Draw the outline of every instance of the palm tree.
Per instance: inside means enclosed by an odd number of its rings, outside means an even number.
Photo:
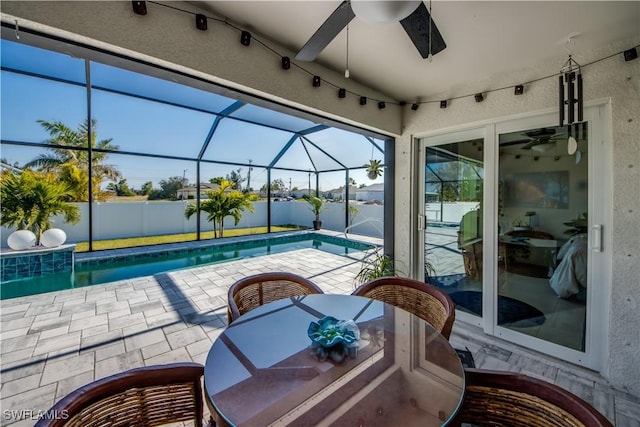
[[[0,184],[0,197],[2,201],[0,208],[1,225],[12,226],[18,229],[28,229],[38,237],[38,243],[43,232],[51,227],[51,218],[56,215],[63,214],[65,222],[77,223],[80,219],[79,208],[64,201],[71,195],[70,187],[52,174],[27,170],[17,173],[6,170],[2,172],[2,180]]]
[[[224,220],[228,215],[234,218],[235,225],[238,224],[245,209],[250,212],[254,211],[252,202],[257,199],[254,194],[247,194],[237,190],[232,190],[234,183],[224,179],[220,181],[220,187],[207,193],[208,199],[200,203],[200,210],[208,213],[207,220],[213,223],[214,238],[223,237],[224,227]],[[185,210],[185,216],[188,220],[193,214],[197,213],[197,205],[189,203]]]
[[[324,210],[323,206],[324,202],[321,198],[314,196],[304,194],[303,197],[310,205],[310,209],[313,213],[315,218],[313,222],[314,229],[318,231],[321,227],[320,213]]]
[[[49,148],[50,153],[42,154],[35,159],[25,164],[24,168],[35,168],[41,171],[61,173],[61,180],[67,177],[78,178],[82,170],[88,178],[88,147],[87,137],[89,128],[87,119],[75,131],[60,121],[51,122],[43,120],[38,120],[39,124],[49,133],[50,137],[47,142],[55,147]],[[103,152],[93,151],[92,156],[92,178],[96,195],[100,196],[100,184],[105,180],[117,181],[121,176],[120,172],[112,165],[104,163],[109,154]],[[92,118],[91,125],[91,147],[100,150],[117,150],[119,146],[112,144],[112,138],[98,141],[96,133],[97,121]],[[73,201],[87,201],[83,193],[87,193],[87,189],[73,194]],[[72,166],[71,170],[64,171],[65,167]],[[89,179],[85,178],[84,187]],[[73,170],[75,167],[81,171]]]

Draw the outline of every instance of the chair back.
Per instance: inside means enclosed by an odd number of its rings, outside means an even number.
[[[228,323],[230,324],[241,315],[266,303],[280,299],[312,294],[322,294],[323,292],[318,286],[311,281],[301,276],[292,273],[284,272],[267,272],[246,277],[237,281],[229,288],[228,295]]]
[[[520,373],[474,369],[465,369],[466,388],[464,400],[460,410],[451,425],[459,426],[462,422],[480,426],[539,427],[614,427],[607,419],[589,404],[574,394],[555,385]]]
[[[445,337],[449,339],[455,318],[455,305],[447,293],[432,285],[412,279],[400,277],[381,277],[370,281],[357,288],[352,294],[382,301],[410,312],[429,323]]]
[[[34,426],[39,427],[92,427],[118,425],[153,426],[189,421],[193,421],[195,426],[203,426],[203,398],[201,379],[205,368],[200,364],[188,362],[136,368],[95,381],[72,392],[57,403]]]

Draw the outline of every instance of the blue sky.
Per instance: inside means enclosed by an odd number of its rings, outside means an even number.
[[[237,102],[232,99],[172,82],[93,62],[91,66],[92,96],[91,102],[92,116],[97,119],[98,139],[111,138],[121,151],[165,154],[172,156],[196,157],[200,150],[219,112]],[[47,140],[48,135],[37,120],[60,121],[74,129],[87,118],[84,60],[8,41],[1,40],[2,66],[83,84],[77,85],[4,71],[1,77],[1,136],[3,140],[39,143]],[[252,105],[246,105],[233,113],[232,117],[247,120],[264,121],[289,131],[254,125],[240,120],[224,119],[220,123],[203,158],[220,161],[268,165],[287,142],[296,134],[292,131],[315,127],[315,123]],[[181,161],[110,154],[108,162],[117,166],[131,187],[138,188],[146,181],[158,182],[172,176],[185,176],[192,184],[196,179],[195,163]],[[371,158],[383,159],[383,155],[362,136],[335,128],[330,128],[308,135],[309,139],[335,159],[351,167],[361,166]],[[297,139],[276,165],[287,168],[310,170],[315,166],[320,170],[341,168],[333,159],[311,144]],[[11,162],[25,163],[42,153],[42,149],[4,145],[1,156]],[[308,188],[309,172],[280,171],[273,169],[271,179],[282,179],[288,187]],[[202,163],[201,182],[215,176],[223,176],[240,167],[246,177],[248,166],[213,165]],[[344,184],[344,173],[321,173],[320,189],[327,190]],[[266,169],[256,167],[252,170],[251,187],[258,188],[267,182]],[[370,181],[363,170],[354,170],[349,173],[359,184],[371,184],[383,180]],[[143,97],[163,100],[177,105],[151,101]],[[134,98],[114,91],[139,95]],[[187,105],[198,110],[184,108],[179,105]],[[378,146],[383,147],[382,141],[376,140]],[[312,188],[316,185],[312,174]]]

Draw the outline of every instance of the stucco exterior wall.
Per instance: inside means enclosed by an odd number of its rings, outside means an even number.
[[[191,74],[304,110],[368,129],[401,136],[397,141],[395,156],[396,183],[395,194],[395,257],[409,266],[410,254],[411,195],[409,190],[412,179],[411,144],[412,136],[439,129],[557,107],[557,79],[549,78],[527,85],[524,96],[513,96],[512,88],[486,94],[486,100],[480,104],[475,103],[472,96],[454,100],[442,111],[436,103],[423,105],[417,112],[391,104],[379,111],[373,102],[361,107],[352,94],[343,100],[337,98],[335,89],[327,84],[313,89],[309,74],[292,69],[285,72],[279,66],[279,57],[255,43],[246,49],[238,43],[238,32],[217,24],[208,32],[198,32],[194,27],[191,16],[167,11],[148,4],[151,13],[143,17],[133,15],[130,2],[26,2],[6,1],[2,3],[3,20],[12,23],[19,17],[21,25],[130,55]],[[610,238],[615,244],[611,248],[612,272],[611,294],[609,304],[608,359],[604,373],[615,386],[640,394],[640,372],[636,355],[640,352],[640,223],[638,217],[640,207],[640,60],[624,63],[622,55],[616,55],[607,60],[590,65],[584,71],[585,101],[612,98],[613,165],[603,165],[602,172],[613,174],[613,229]],[[556,73],[567,57],[559,57],[552,61],[514,74],[494,76],[490,81],[476,81],[469,66],[469,85],[449,89],[438,100],[521,83]],[[382,95],[315,64],[305,64],[309,70],[354,92],[385,99]],[[591,53],[592,57],[574,59],[584,64],[640,44],[640,35],[633,40],[626,40],[605,50]],[[293,52],[278,51],[293,57]]]
[[[640,371],[636,357],[640,352],[640,266],[640,159],[640,61],[625,62],[621,53],[583,68],[585,102],[611,98],[612,118],[613,165],[602,165],[601,174],[612,174],[613,205],[611,209],[613,221],[610,237],[613,244],[609,249],[612,267],[611,293],[609,303],[608,352],[603,373],[613,384],[636,394],[640,393]],[[543,111],[557,107],[558,77],[541,80],[526,86],[524,96],[514,96],[512,88],[486,93],[484,102],[476,103],[472,94],[490,89],[518,84],[530,78],[554,75],[567,58],[559,57],[553,61],[512,75],[498,76],[490,81],[474,81],[471,73],[469,86],[456,89],[457,94],[471,94],[471,96],[451,101],[446,109],[440,109],[438,104],[424,104],[417,112],[406,109],[404,117],[405,123],[402,135],[396,142],[396,198],[395,213],[396,257],[405,262],[410,259],[410,248],[397,242],[405,242],[410,240],[410,193],[405,190],[413,178],[410,173],[412,136],[420,136],[432,131],[505,118],[514,115]],[[575,58],[579,63],[586,64],[638,45],[640,36],[611,46],[606,50],[591,53],[590,58]],[[441,99],[446,99],[452,93],[443,93]]]

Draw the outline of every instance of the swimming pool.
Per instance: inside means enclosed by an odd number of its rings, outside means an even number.
[[[370,244],[317,233],[300,233],[287,235],[239,241],[221,243],[217,242],[197,242],[197,246],[177,248],[173,245],[167,247],[157,246],[148,250],[108,256],[97,252],[87,258],[78,256],[75,262],[73,273],[59,273],[33,278],[9,281],[1,283],[0,300],[61,290],[95,285],[211,264],[221,263],[253,257],[311,248],[338,255],[347,255],[367,250],[375,246]]]

